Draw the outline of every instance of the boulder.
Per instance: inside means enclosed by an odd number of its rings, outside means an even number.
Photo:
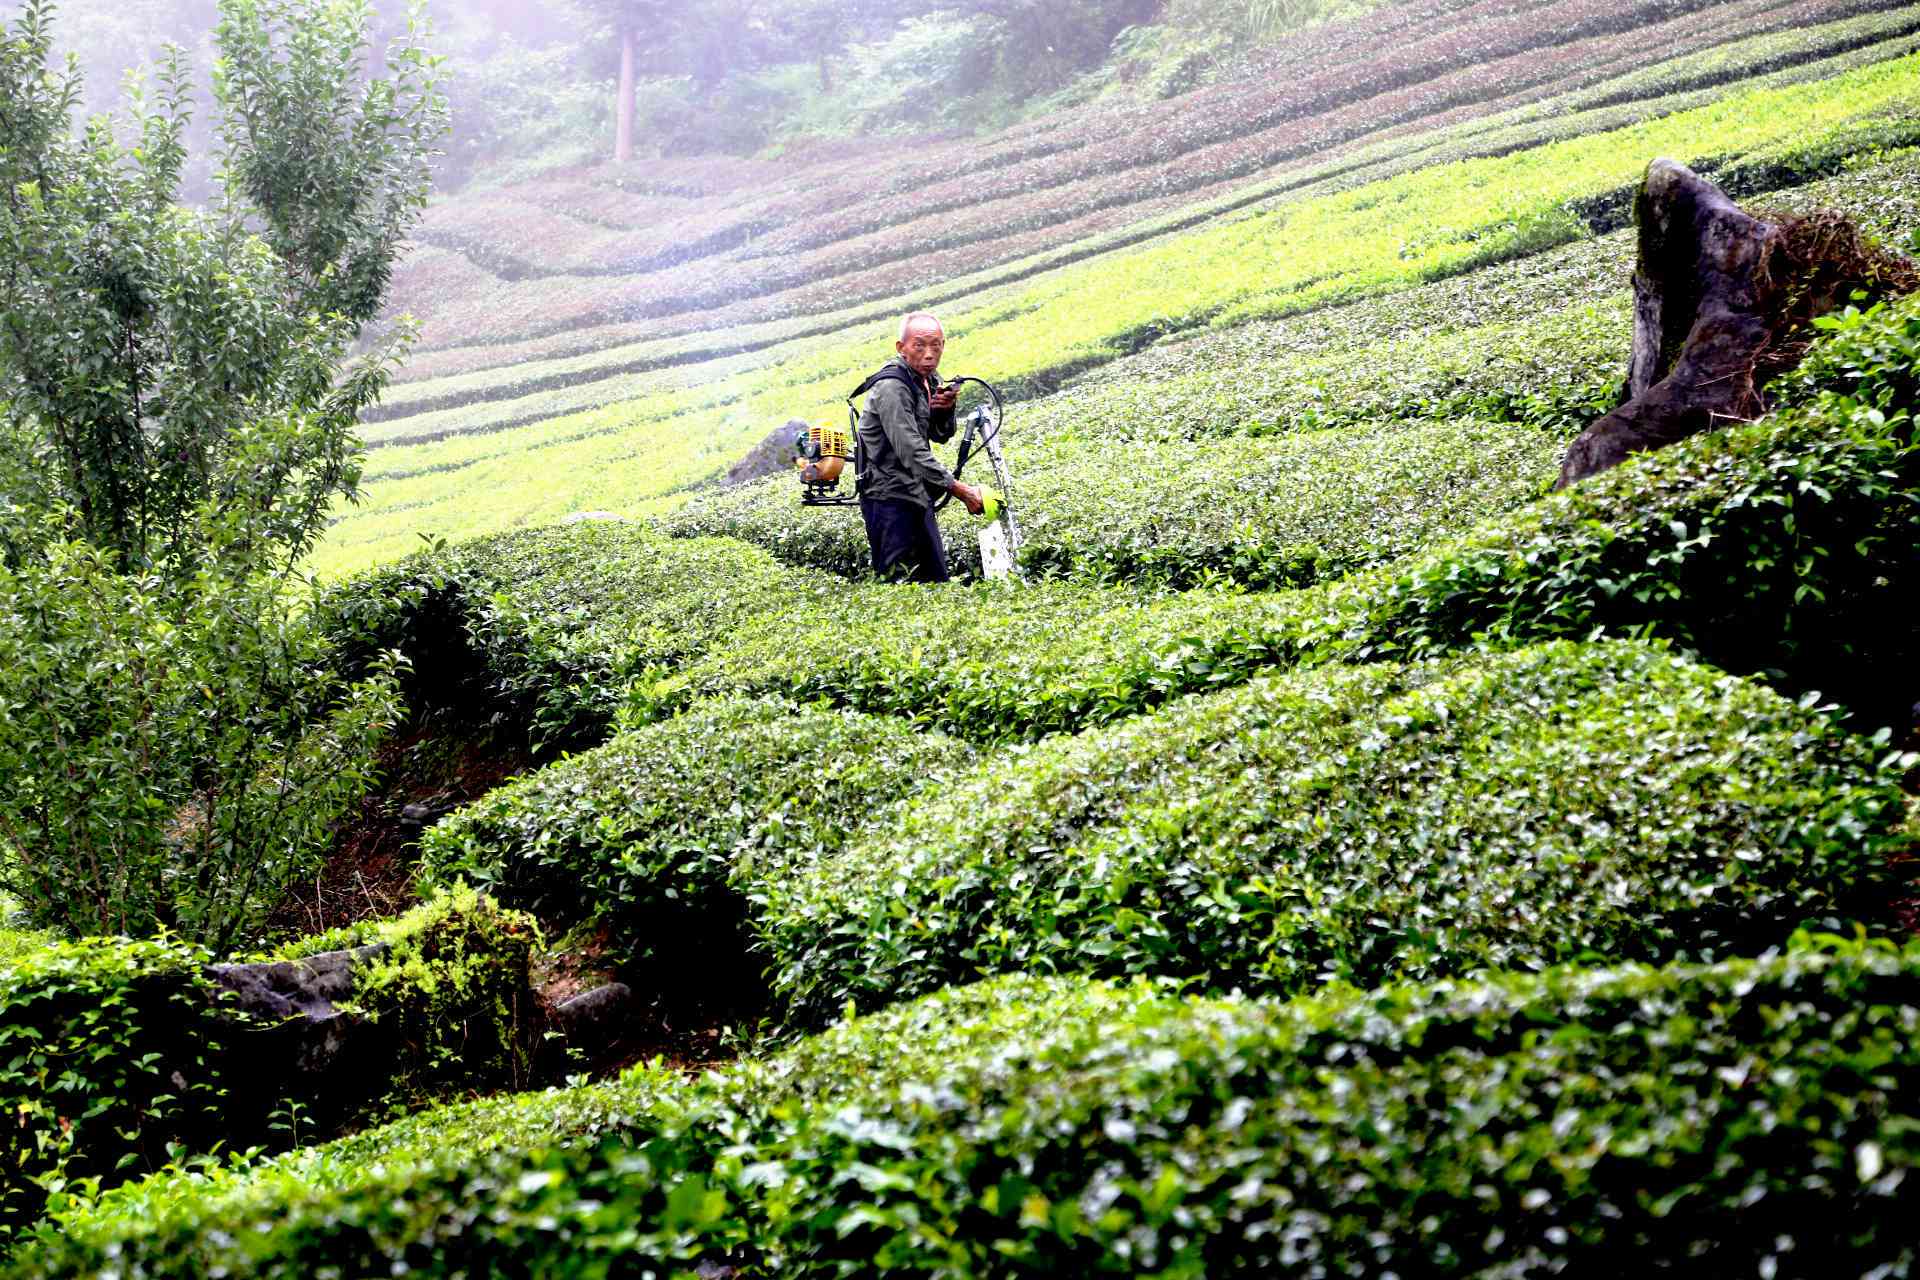
[[[794,419],[770,433],[757,444],[741,459],[729,467],[720,481],[721,488],[731,488],[771,476],[787,474],[794,469],[794,440],[797,434],[808,429],[809,424],[803,420]]]
[[[625,983],[613,982],[574,997],[555,1007],[553,1018],[554,1026],[570,1047],[592,1054],[606,1048],[617,1036],[621,1028],[630,1016],[633,1003],[633,992]]]
[[[350,1053],[357,1032],[367,1024],[346,1017],[338,1006],[352,994],[355,968],[386,953],[385,942],[353,949],[323,953],[300,960],[250,964],[215,964],[206,970],[214,983],[232,993],[232,1009],[273,1026],[277,1034],[292,1040],[293,1070],[302,1074],[326,1073]]]

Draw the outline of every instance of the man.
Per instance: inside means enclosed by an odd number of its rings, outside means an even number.
[[[953,388],[942,389],[936,373],[944,352],[944,331],[937,317],[917,312],[904,320],[894,359],[865,384],[867,399],[857,427],[858,491],[876,574],[918,582],[945,582],[949,577],[944,544],[932,507],[942,494],[951,494],[976,516],[984,509],[980,490],[961,482],[932,454],[931,443],[950,441],[955,429]]]

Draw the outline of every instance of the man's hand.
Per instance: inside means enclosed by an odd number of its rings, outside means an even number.
[[[945,412],[952,411],[955,407],[957,392],[954,387],[949,386],[932,394],[930,398],[930,409],[935,412]]]
[[[955,479],[950,488],[950,493],[964,504],[970,514],[978,516],[984,513],[984,499],[980,490]]]

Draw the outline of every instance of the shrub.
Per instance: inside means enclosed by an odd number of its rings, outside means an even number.
[[[47,1198],[87,1179],[109,1180],[162,1166],[175,1146],[204,1150],[223,1140],[224,1081],[218,1052],[225,1030],[212,987],[201,971],[205,953],[181,943],[90,940],[25,947],[0,968],[0,1113],[5,1115],[4,1167],[0,1169],[0,1236],[38,1216]]]
[[[1561,449],[1547,433],[1488,423],[1436,422],[1361,431],[1307,433],[1281,440],[1218,440],[1182,445],[1120,439],[1045,441],[1023,456],[1016,480],[1018,512],[1026,539],[1021,562],[1032,573],[1173,589],[1227,580],[1260,589],[1300,586],[1415,551],[1459,528],[1507,511],[1547,490]],[[688,505],[669,522],[674,533],[733,536],[764,546],[782,559],[851,576],[866,573],[871,557],[857,512],[801,508],[791,477],[780,477]],[[959,572],[978,575],[977,524],[954,504],[944,513],[949,559]]]
[[[1361,656],[1442,648],[1489,636],[1508,642],[1605,630],[1652,629],[1731,671],[1766,673],[1797,689],[1822,689],[1879,724],[1910,706],[1917,633],[1903,602],[1916,589],[1920,459],[1915,450],[1911,397],[1914,339],[1920,300],[1910,299],[1837,329],[1810,377],[1844,369],[1850,384],[1752,426],[1715,432],[1645,456],[1398,568],[1356,578],[1329,598],[1341,616],[1312,640],[1319,649]]]
[[[1535,968],[1588,955],[1658,961],[1752,953],[1808,919],[1867,908],[1905,816],[1897,772],[1877,767],[1874,750],[1814,710],[1643,645],[1561,643],[1448,666],[1321,668],[1174,705],[1156,714],[993,762],[864,839],[769,903],[763,928],[775,957],[774,983],[805,1021],[829,1017],[849,1000],[868,1007],[986,973],[1056,971],[1187,976],[1205,988],[1295,992],[1332,978],[1370,986],[1398,975],[1424,979],[1484,968]]]
[[[472,698],[498,717],[533,726],[536,739],[563,742],[597,735],[610,725],[620,694],[634,679],[694,657],[748,619],[771,614],[807,584],[758,550],[730,541],[700,540],[670,544],[646,527],[621,522],[585,521],[434,548],[329,589],[318,607],[324,625],[344,646],[351,664],[365,664],[383,649],[396,649],[410,659],[416,676],[415,701],[430,709],[458,708]]]
[[[322,1123],[351,1123],[400,1103],[522,1081],[532,922],[468,893],[440,898],[396,922],[312,941],[274,957],[291,960],[333,946],[385,940],[388,953],[356,969],[353,1013],[376,1026],[378,1044],[354,1060],[366,1073],[342,1080],[307,1075],[293,1058],[293,1044],[261,1021],[235,1012],[207,975],[207,952],[177,942],[101,939],[50,943],[15,955],[0,972],[0,1109],[7,1117],[0,1195],[0,1235],[37,1217],[50,1194],[55,1205],[97,1183],[111,1184],[194,1154],[286,1143],[307,1136],[298,1128],[310,1111],[326,1110]]]
[[[1920,950],[1815,939],[1753,961],[1513,975],[1276,1001],[1179,999],[1153,988],[1018,977],[951,991],[868,1018],[663,1098],[635,1079],[632,1108],[599,1144],[536,1143],[471,1160],[417,1149],[318,1186],[284,1178],[243,1186],[176,1181],[65,1219],[15,1258],[14,1277],[80,1274],[111,1263],[126,1274],[296,1276],[325,1265],[346,1273],[639,1275],[725,1262],[779,1275],[908,1274],[1258,1276],[1304,1273],[1619,1274],[1628,1269],[1732,1274],[1898,1274],[1910,1265],[1919,1150],[1907,1104],[1920,1083]]]
[[[164,927],[220,951],[250,940],[281,893],[325,856],[334,823],[361,799],[374,778],[373,750],[399,715],[396,688],[380,662],[370,663],[370,677],[349,685],[328,671],[329,646],[276,578],[206,569],[183,582],[115,573],[106,554],[82,543],[55,542],[24,549],[9,536],[6,511],[0,511],[0,771],[9,781],[0,791],[0,880],[35,923],[68,933],[148,935]]]
[[[422,843],[423,873],[429,880],[466,879],[554,924],[597,919],[640,950],[633,958],[660,968],[669,993],[688,954],[698,951],[710,967],[727,960],[726,931],[737,930],[759,882],[806,877],[870,824],[875,814],[972,760],[966,745],[936,734],[921,734],[895,718],[734,698],[698,705],[673,719],[617,736],[602,747],[564,760],[496,791],[429,830]],[[744,955],[744,937],[732,951]]]

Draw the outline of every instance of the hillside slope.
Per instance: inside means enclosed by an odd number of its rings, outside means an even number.
[[[1833,172],[1853,152],[1908,144],[1919,12],[1885,3],[1446,4],[1393,7],[1396,23],[1324,27],[1274,49],[1266,77],[1131,111],[1066,113],[981,142],[894,149],[951,178],[929,185],[890,170],[899,195],[860,196],[874,165],[866,147],[775,172],[750,162],[699,162],[651,175],[587,173],[437,206],[397,284],[398,303],[424,316],[424,344],[366,434],[374,447],[367,503],[344,513],[317,562],[330,572],[390,557],[413,543],[415,531],[459,536],[594,508],[645,514],[720,469],[773,423],[823,412],[889,348],[888,320],[910,306],[940,304],[954,336],[950,365],[1032,395],[1173,332],[1307,310],[1552,247],[1620,224],[1620,195],[1654,151],[1713,168],[1736,189],[1762,190]]]

